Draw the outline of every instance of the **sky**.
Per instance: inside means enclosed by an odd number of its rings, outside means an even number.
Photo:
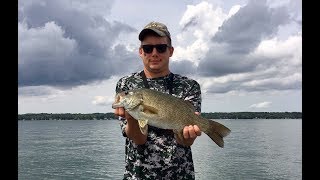
[[[171,34],[174,53],[170,60],[170,70],[175,73],[190,77],[198,81],[202,92],[202,112],[302,112],[302,9],[301,0],[189,0],[180,1],[164,0],[160,1],[142,0],[54,0],[18,0],[18,113],[106,113],[114,111],[111,107],[115,94],[115,87],[118,80],[123,76],[142,70],[143,66],[138,51],[140,43],[138,35],[145,25],[152,21],[157,21],[166,24]]]

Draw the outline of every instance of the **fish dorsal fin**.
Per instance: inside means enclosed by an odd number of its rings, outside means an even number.
[[[149,120],[139,119],[138,122],[140,130],[142,134],[147,135],[148,131],[148,123],[147,125],[148,121]]]

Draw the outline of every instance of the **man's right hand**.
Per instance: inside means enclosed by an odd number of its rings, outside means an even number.
[[[114,113],[116,117],[120,117],[118,116],[122,117],[125,117],[125,112],[124,108],[120,107],[121,108],[115,108]]]
[[[115,116],[119,117],[117,116],[119,116],[124,118],[130,121],[133,119],[135,119],[128,113],[127,113],[123,107],[118,107],[120,108],[116,108],[114,112]]]
[[[121,108],[116,108],[114,112],[115,116],[119,116],[125,118],[127,121],[126,129],[125,130],[127,137],[129,137],[134,143],[139,144],[144,144],[146,141],[147,140],[147,136],[142,134],[139,127],[138,122],[138,121],[133,118],[130,114],[126,112],[124,108],[120,107]]]

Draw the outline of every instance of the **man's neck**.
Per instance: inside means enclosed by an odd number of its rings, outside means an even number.
[[[145,76],[148,78],[155,78],[162,77],[166,76],[170,74],[170,70],[163,71],[159,72],[151,72],[145,69],[144,70]]]

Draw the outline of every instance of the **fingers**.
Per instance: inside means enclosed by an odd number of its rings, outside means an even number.
[[[188,130],[189,134],[189,138],[193,139],[196,138],[196,134],[194,130],[194,127],[191,125],[189,125]]]
[[[192,126],[194,127],[194,131],[197,136],[201,136],[201,132],[200,128],[196,125]]]
[[[196,125],[188,125],[190,126],[185,126],[183,130],[183,136],[185,139],[192,138],[190,139],[195,139],[196,137],[201,135],[201,131],[199,127]],[[195,112],[196,115],[200,115],[200,112]]]
[[[115,116],[118,117],[120,116],[121,117],[125,118],[126,120],[130,120],[134,118],[128,113],[127,113],[123,107],[119,107],[121,108],[116,108],[114,111]]]
[[[189,126],[185,126],[183,130],[183,137],[186,139],[190,138],[189,133]]]
[[[188,138],[194,139],[198,136],[202,135],[201,134],[201,131],[199,127],[196,125],[188,125],[190,126],[185,126],[183,130],[183,137],[186,139],[190,139]]]
[[[116,108],[114,112],[114,113],[116,116],[125,117],[125,112],[124,108]]]
[[[122,118],[123,117],[125,116],[125,112],[124,108],[118,108],[119,110],[119,114]]]

